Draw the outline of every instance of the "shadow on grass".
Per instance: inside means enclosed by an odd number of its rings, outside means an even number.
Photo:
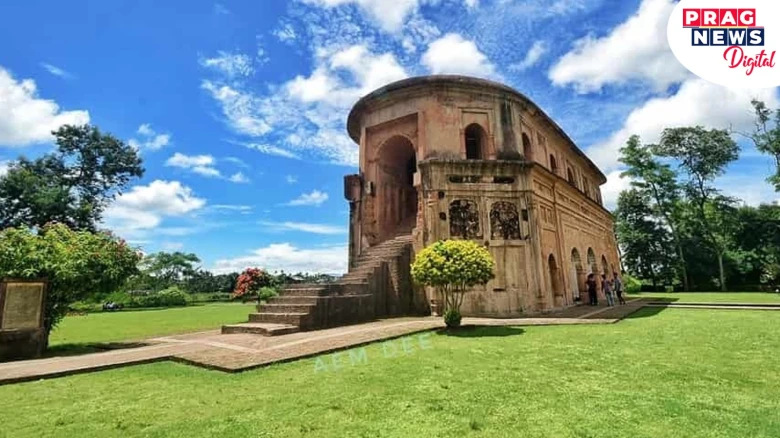
[[[469,338],[474,337],[502,337],[520,335],[526,331],[522,328],[517,327],[501,326],[492,327],[490,326],[479,326],[465,325],[458,328],[451,329],[453,328],[442,329],[437,332],[438,335]]]
[[[667,309],[666,307],[658,306],[656,307],[643,307],[631,314],[625,317],[624,319],[637,319],[641,318],[654,317],[662,312]],[[644,299],[650,302],[660,304],[671,304],[679,300],[678,298],[665,298],[645,297]],[[641,296],[639,293],[634,296]]]
[[[115,350],[142,347],[150,344],[140,342],[111,342],[107,343],[94,343],[72,344],[62,344],[49,347],[42,357],[43,358],[76,356],[86,354],[103,352]]]

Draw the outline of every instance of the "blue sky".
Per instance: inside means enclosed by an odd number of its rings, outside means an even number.
[[[666,41],[666,22],[673,6],[672,0],[619,1],[581,0],[298,0],[154,2],[150,1],[30,1],[0,3],[0,33],[0,103],[0,171],[19,154],[35,156],[52,149],[49,131],[64,123],[92,123],[140,148],[147,173],[106,212],[105,224],[147,251],[180,250],[198,253],[207,268],[223,271],[254,265],[277,269],[337,272],[346,268],[347,207],[342,188],[343,175],[356,172],[357,148],[345,133],[344,122],[350,106],[362,95],[389,82],[410,76],[435,73],[469,74],[505,82],[529,96],[545,109],[610,176],[603,195],[609,204],[629,182],[618,178],[617,150],[633,132],[652,142],[664,126],[692,124],[748,130],[751,125],[750,98],[757,96],[777,108],[778,90],[731,90],[696,79],[675,60]],[[778,197],[763,179],[772,171],[771,162],[744,143],[742,157],[719,182],[719,188],[752,204],[775,201]]]

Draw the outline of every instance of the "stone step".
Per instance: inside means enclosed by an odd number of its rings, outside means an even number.
[[[267,302],[270,304],[309,304],[314,305],[322,297],[316,296],[278,296],[272,298]]]
[[[326,287],[312,288],[286,287],[280,291],[280,296],[287,297],[295,296],[300,297],[305,297],[322,296],[327,295],[328,291]]]
[[[275,336],[295,333],[300,331],[299,327],[292,325],[284,324],[262,323],[242,323],[240,324],[223,325],[222,330],[222,334],[256,334],[266,336]]]
[[[308,322],[309,313],[282,313],[261,312],[257,313],[249,314],[249,322],[254,323],[263,323],[286,324],[300,327],[307,324]]]
[[[316,304],[303,304],[281,303],[270,303],[258,306],[258,313],[297,313],[310,314],[316,306]]]

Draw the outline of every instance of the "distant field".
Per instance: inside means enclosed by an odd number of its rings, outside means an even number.
[[[780,304],[780,294],[776,293],[748,292],[713,292],[691,293],[680,292],[682,293],[641,293],[629,295],[631,297],[654,298],[663,298],[674,299],[680,302],[684,302],[699,303],[703,302],[720,303],[775,303]]]
[[[138,340],[156,336],[217,328],[224,324],[248,321],[248,314],[252,312],[253,305],[232,303],[211,303],[211,304],[155,310],[128,310],[117,312],[90,313],[82,316],[67,316],[51,334],[50,345],[54,347],[70,344],[80,344]]]

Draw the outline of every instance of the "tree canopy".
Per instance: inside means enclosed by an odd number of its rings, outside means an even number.
[[[52,133],[55,139],[56,150],[33,160],[22,157],[10,163],[6,175],[0,178],[0,229],[11,227],[41,227],[50,222],[62,223],[73,229],[95,231],[107,206],[129,183],[133,178],[141,177],[144,172],[141,159],[136,150],[110,134],[101,133],[98,128],[90,125],[76,126],[65,125]]]

